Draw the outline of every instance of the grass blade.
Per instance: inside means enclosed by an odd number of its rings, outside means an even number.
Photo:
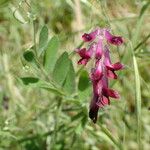
[[[135,55],[133,55],[134,72],[135,74],[135,85],[136,99],[136,108],[137,122],[137,140],[139,149],[141,149],[141,90],[140,85],[141,87],[140,82],[140,77],[138,67],[137,61]]]

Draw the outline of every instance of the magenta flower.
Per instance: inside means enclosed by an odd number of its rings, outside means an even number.
[[[90,42],[94,40],[99,33],[99,30],[97,29],[88,34],[86,33],[85,32],[82,36],[82,38],[84,42]]]
[[[121,45],[123,42],[123,38],[120,36],[115,36],[111,34],[108,30],[105,30],[105,37],[109,43],[110,43],[114,45]]]
[[[78,62],[78,64],[86,65],[88,61],[89,61],[93,54],[95,50],[96,46],[96,45],[94,42],[93,45],[92,43],[87,51],[86,48],[78,49],[76,51],[80,56],[81,58]]]
[[[81,58],[78,62],[78,64],[81,64],[86,65],[89,60],[91,57],[91,53],[90,52],[85,49],[87,48],[82,48],[84,49],[78,49],[77,52],[80,56]]]
[[[124,65],[119,62],[118,62],[114,64],[111,63],[110,54],[109,50],[107,46],[105,46],[105,50],[104,54],[105,58],[104,61],[105,65],[107,68],[107,73],[108,77],[112,78],[113,79],[117,79],[117,75],[115,74],[115,70],[116,71],[120,70],[124,68]]]
[[[115,36],[111,35],[109,31],[105,29],[96,29],[96,30],[88,34],[84,34],[82,37],[85,42],[94,42],[89,44],[91,45],[87,51],[86,48],[78,49],[76,52],[80,55],[81,59],[77,63],[80,64],[86,65],[92,57],[94,54],[95,63],[95,67],[91,69],[90,78],[92,82],[93,88],[93,95],[90,106],[89,115],[89,116],[94,123],[96,123],[98,114],[98,110],[108,105],[110,105],[110,97],[115,99],[119,99],[120,97],[119,93],[118,92],[114,90],[109,88],[109,78],[116,79],[117,79],[117,76],[115,72],[124,68],[124,65],[119,62],[115,63],[111,63],[110,52],[107,43],[108,42],[115,45],[120,45],[124,42],[123,41],[122,37],[118,36]]]

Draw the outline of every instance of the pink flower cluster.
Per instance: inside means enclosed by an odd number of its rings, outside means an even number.
[[[90,33],[86,33],[82,35],[82,38],[84,42],[88,42],[89,43],[89,47],[88,49],[84,48],[78,49],[76,51],[79,55],[81,58],[78,62],[78,64],[86,65],[92,57],[93,59],[94,57],[95,67],[91,69],[90,78],[92,82],[93,88],[93,97],[91,101],[90,107],[89,116],[93,121],[95,124],[97,120],[98,110],[106,105],[110,105],[110,101],[109,97],[111,97],[117,99],[120,97],[118,92],[109,88],[108,83],[108,78],[117,79],[117,74],[114,72],[124,68],[124,65],[119,62],[113,64],[111,61],[110,57],[109,44],[112,44],[117,46],[122,45],[123,41],[122,37],[112,35],[109,30],[104,28],[105,29],[98,28]]]

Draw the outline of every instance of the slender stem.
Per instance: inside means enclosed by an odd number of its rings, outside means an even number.
[[[80,0],[74,0],[75,7],[74,8],[75,15],[76,19],[77,27],[76,25],[77,30],[82,30],[84,26],[83,23],[82,19],[83,21],[82,17],[82,13],[81,9]]]
[[[111,28],[111,24],[109,16],[107,15],[108,13],[106,11],[106,6],[107,6],[105,1],[101,1],[100,6],[101,4],[102,13],[106,20],[106,21],[109,26],[109,28]]]
[[[34,50],[37,57],[37,52],[36,39],[36,22],[37,21],[33,20],[33,36],[34,46]]]
[[[141,41],[134,49],[135,52],[140,46],[141,46],[150,38],[150,34],[149,34],[144,38],[145,39]]]
[[[54,132],[53,137],[51,143],[51,147],[53,150],[53,147],[55,144],[57,140],[57,133],[59,128],[58,127],[59,122],[60,114],[62,107],[62,98],[58,97],[56,97],[57,99],[57,103],[58,101],[57,105],[57,109],[55,113],[55,119],[54,117],[55,121]]]
[[[113,142],[120,150],[123,150],[124,149],[121,143],[120,143],[116,140],[114,136],[112,136],[112,135],[108,129],[101,125],[100,126],[102,130]]]

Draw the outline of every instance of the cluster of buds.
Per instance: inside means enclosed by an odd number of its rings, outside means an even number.
[[[109,47],[109,43],[110,44],[118,46],[120,45],[124,42],[123,41],[122,37],[118,36],[115,36],[110,33],[109,29],[104,28],[104,29],[99,28],[89,33],[84,33],[82,36],[83,41],[89,43],[89,45],[88,49],[84,48],[80,48],[76,49],[76,51],[79,55],[81,58],[78,62],[78,64],[83,65],[85,66],[89,61],[92,58],[94,58],[94,68],[91,69],[90,78],[92,82],[93,88],[93,97],[91,101],[89,113],[89,117],[91,118],[94,123],[96,123],[99,108],[101,108],[105,106],[110,104],[110,100],[109,97],[111,97],[117,99],[120,97],[118,92],[109,88],[108,78],[109,80],[109,78],[116,79],[117,79],[117,74],[114,72],[124,68],[124,65],[119,62],[115,63],[111,63]]]

